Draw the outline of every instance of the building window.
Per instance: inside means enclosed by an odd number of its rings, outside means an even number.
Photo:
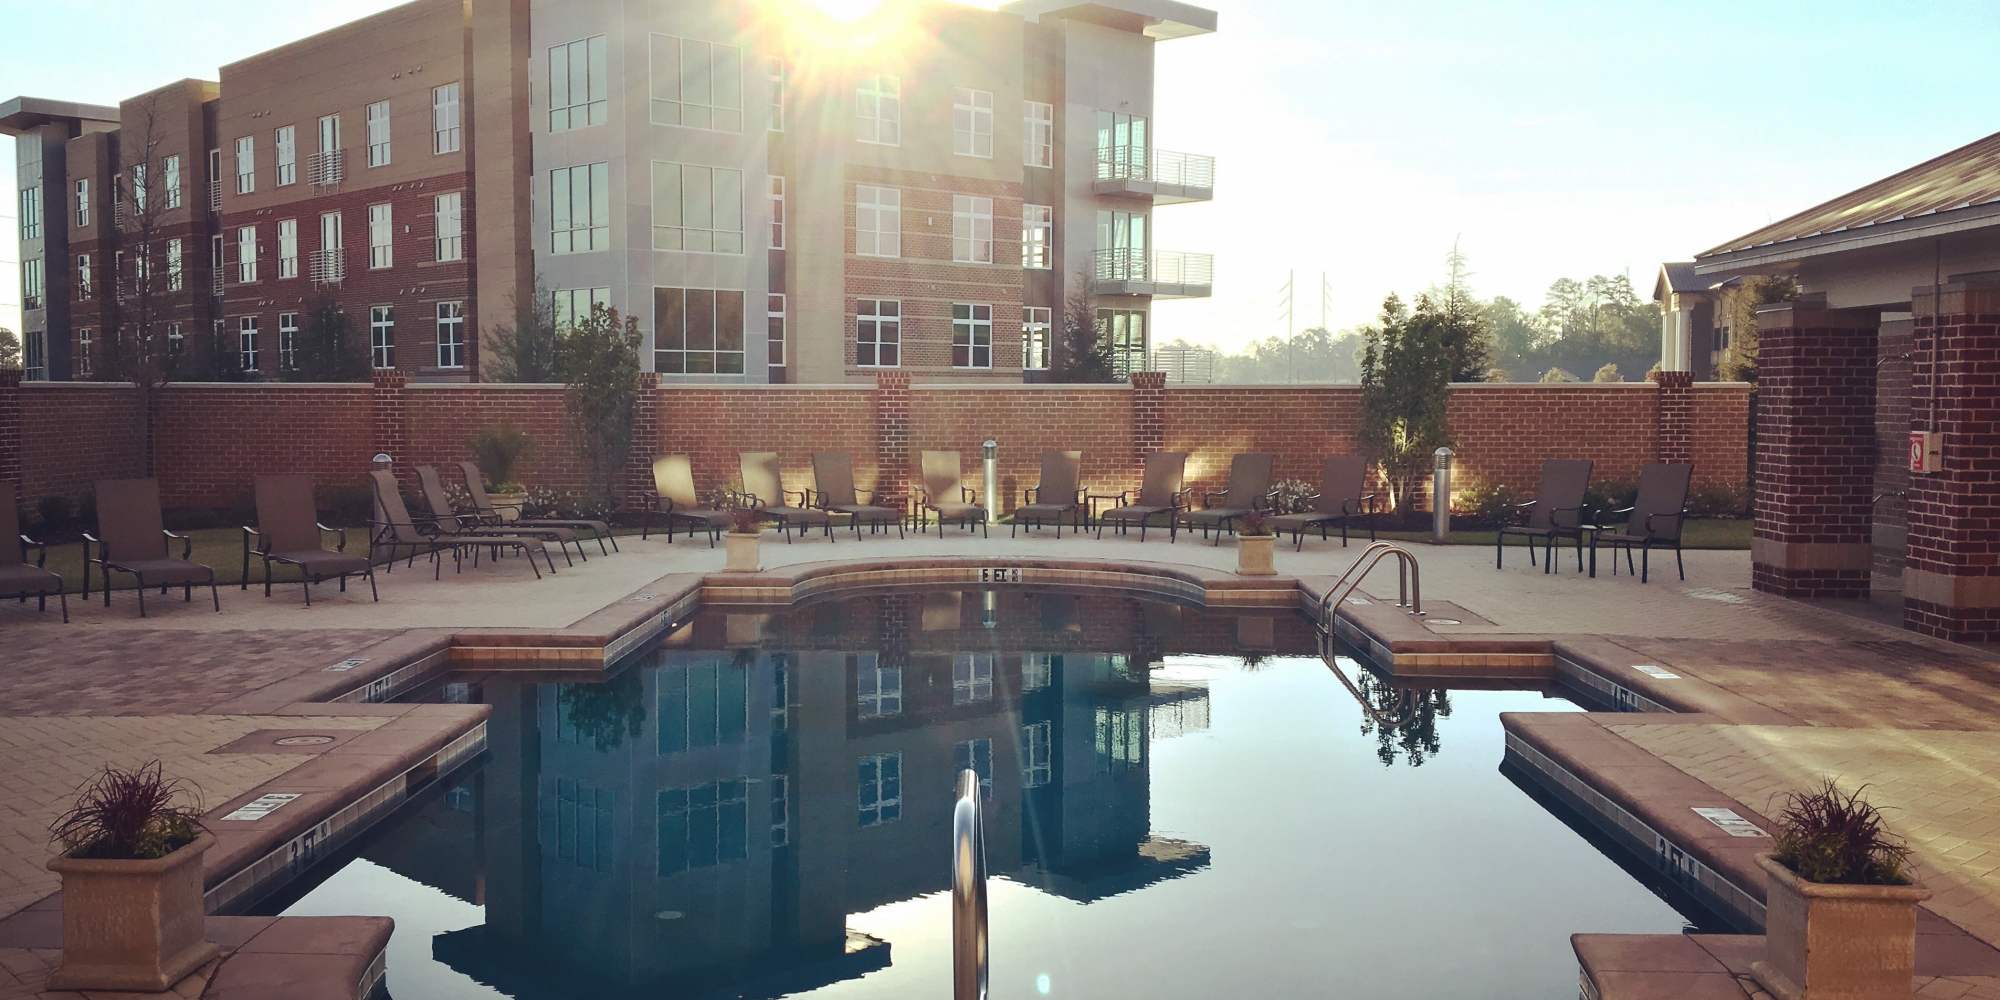
[[[436,309],[436,322],[437,366],[441,368],[464,368],[464,320],[463,303],[459,301],[437,302]]]
[[[603,124],[607,121],[607,45],[605,36],[601,35],[549,48],[550,132],[557,132]]]
[[[992,701],[994,692],[994,678],[995,656],[990,653],[960,653],[954,655],[953,676],[953,705],[963,705]]]
[[[148,169],[146,164],[142,163],[132,166],[132,188],[135,210],[142,213],[146,210],[148,201]]]
[[[785,108],[788,77],[788,67],[782,58],[771,58],[768,64],[768,71],[771,90],[771,117],[769,125],[769,131],[780,132],[785,131]]]
[[[79,328],[77,332],[77,348],[75,362],[75,372],[79,377],[88,378],[92,375],[93,331],[89,328]]]
[[[1051,206],[1024,204],[1022,230],[1022,267],[1030,269],[1049,269],[1052,265],[1053,219]]]
[[[298,274],[298,242],[297,219],[287,219],[278,221],[278,279],[296,278]]]
[[[686,788],[663,789],[657,793],[657,830],[658,842],[656,875],[662,877],[747,859],[748,833],[747,782],[741,778],[721,780]]]
[[[89,254],[79,254],[76,258],[76,283],[79,300],[90,300],[93,296],[92,277],[90,264],[91,259]]]
[[[1052,309],[1043,307],[1025,307],[1023,314],[1022,336],[1023,356],[1022,366],[1024,370],[1047,370],[1050,366],[1051,317]]]
[[[150,273],[149,262],[150,256],[148,247],[141,246],[133,259],[134,289],[141,292],[146,291]]]
[[[180,156],[176,154],[167,156],[162,161],[162,178],[164,186],[164,208],[175,209],[182,207],[183,199]]]
[[[434,154],[445,154],[459,151],[461,147],[460,85],[457,81],[433,89],[433,118]]]
[[[901,801],[900,788],[902,753],[864,755],[858,758],[857,772],[859,792],[858,825],[865,827],[878,825],[894,821],[899,818]]]
[[[745,293],[741,291],[692,288],[655,288],[655,370],[664,374],[742,374],[745,369],[744,333],[745,327]]]
[[[552,254],[580,253],[608,249],[609,189],[607,163],[595,163],[555,169],[551,173]]]
[[[783,367],[787,364],[786,351],[787,300],[785,294],[768,294],[767,299],[767,341],[768,365],[774,367]]]
[[[181,354],[184,348],[184,336],[182,327],[179,322],[169,322],[167,326],[167,355],[169,360],[177,359]]]
[[[235,139],[236,194],[247,194],[255,192],[255,169],[254,136],[245,136]]]
[[[328,212],[321,215],[321,248],[319,257],[315,264],[313,280],[324,283],[338,282],[344,278],[344,241],[342,217],[339,212]]]
[[[1049,168],[1053,166],[1054,111],[1053,104],[1033,101],[1024,101],[1024,166]]]
[[[657,751],[662,757],[693,749],[741,744],[748,732],[749,672],[717,657],[660,669],[656,675],[658,720]]]
[[[1146,117],[1119,112],[1097,111],[1096,116],[1097,179],[1145,179],[1148,175],[1147,167],[1149,155],[1148,121]]]
[[[992,365],[992,308],[990,304],[976,304],[954,303],[953,308],[953,366],[960,368],[990,369]]]
[[[901,193],[899,189],[856,185],[856,253],[863,256],[899,257],[901,246]]]
[[[742,108],[740,50],[732,46],[653,33],[650,37],[650,119],[652,124],[731,132],[742,131]]]
[[[1052,781],[1052,752],[1051,723],[1045,721],[1024,725],[1021,729],[1021,756],[1024,788],[1030,789],[1045,786]]]
[[[614,810],[615,794],[607,789],[600,789],[569,778],[556,778],[556,828],[554,838],[557,858],[584,870],[605,873],[613,870],[614,857],[613,852],[615,823]]]
[[[370,267],[374,269],[388,268],[393,265],[393,228],[391,204],[384,203],[369,206],[369,245]]]
[[[368,306],[368,361],[378,368],[396,368],[396,306]]]
[[[993,263],[994,257],[991,198],[961,195],[953,195],[953,261]]]
[[[856,364],[862,367],[898,367],[900,363],[900,300],[860,299],[857,304]]]
[[[557,330],[571,329],[589,317],[595,307],[609,307],[608,287],[593,288],[557,289],[552,291],[552,310],[553,324]]]
[[[1122,377],[1133,371],[1145,370],[1147,347],[1147,316],[1145,312],[1132,310],[1098,310],[1097,321],[1099,339],[1111,343],[1114,372]]]
[[[76,227],[88,227],[90,223],[90,182],[88,178],[80,178],[75,183],[74,196]]]
[[[435,259],[440,262],[461,260],[463,255],[462,210],[462,193],[455,192],[435,196],[434,204],[435,237],[434,241]]]
[[[275,186],[287,186],[297,182],[295,128],[292,124],[276,128],[274,132]]]
[[[177,238],[166,241],[166,256],[168,283],[168,291],[173,292],[181,291],[184,286],[183,256],[182,241]]]
[[[889,145],[900,145],[900,80],[896,76],[883,74],[865,77],[858,85],[856,104],[858,140],[867,143]]]
[[[972,769],[978,777],[982,798],[992,797],[993,771],[992,742],[989,737],[957,742],[954,746],[954,775]]]
[[[47,381],[46,358],[46,332],[39,330],[27,331],[24,340],[24,381]]]
[[[239,317],[239,365],[242,371],[249,372],[259,371],[258,318],[254,316]]]
[[[773,775],[768,779],[770,790],[770,847],[777,848],[790,844],[789,829],[789,775]]]
[[[318,122],[319,151],[317,155],[318,162],[309,169],[310,179],[316,185],[331,185],[341,183],[344,173],[341,151],[341,129],[340,117],[337,113],[321,117]]]
[[[42,210],[41,197],[41,186],[23,187],[20,192],[20,238],[24,240],[40,239]]]
[[[279,353],[280,369],[286,371],[296,370],[296,351],[299,328],[299,314],[295,312],[278,313]]]
[[[954,136],[954,154],[991,159],[993,142],[993,94],[989,91],[960,87],[954,90],[953,124]]]
[[[43,288],[44,268],[43,261],[39,258],[33,258],[22,261],[22,309],[27,310],[43,309]]]
[[[387,100],[371,103],[365,107],[365,117],[367,140],[367,159],[369,168],[388,165],[391,161],[390,105]]]
[[[881,667],[878,653],[859,653],[856,658],[856,702],[858,718],[865,720],[899,716],[902,712],[903,687],[901,667]]]
[[[786,180],[783,176],[768,176],[770,210],[771,214],[771,249],[784,249],[786,245],[785,238],[786,212]]]
[[[655,161],[652,165],[653,246],[657,250],[709,253],[743,254],[742,175],[741,170]]]
[[[257,254],[256,231],[255,226],[244,226],[237,229],[239,283],[254,283],[257,279]]]

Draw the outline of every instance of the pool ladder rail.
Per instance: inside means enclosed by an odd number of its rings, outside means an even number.
[[[952,830],[952,920],[954,1000],[985,1000],[988,993],[987,871],[981,810],[981,783],[976,771],[967,768],[960,773]]]
[[[1420,567],[1417,558],[1408,549],[1390,542],[1378,541],[1371,544],[1330,586],[1322,599],[1320,611],[1320,628],[1331,636],[1334,626],[1334,616],[1339,608],[1382,559],[1393,555],[1397,559],[1399,584],[1397,607],[1407,609],[1408,614],[1415,617],[1425,617],[1421,597]]]

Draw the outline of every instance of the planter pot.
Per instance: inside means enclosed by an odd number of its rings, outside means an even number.
[[[55,858],[47,866],[62,879],[63,948],[59,964],[47,981],[51,989],[162,992],[216,956],[219,948],[204,937],[203,855],[216,841],[205,832],[196,841],[161,859],[133,860]]]
[[[1274,566],[1275,534],[1254,536],[1238,536],[1238,574],[1248,576],[1274,576],[1276,572]]]
[[[756,572],[761,569],[759,555],[760,535],[756,533],[740,533],[732,531],[724,534],[725,560],[724,572],[740,572],[747,573]]]
[[[1921,886],[1851,885],[1824,884],[1806,881],[1765,853],[1757,861],[1768,875],[1765,958],[1752,964],[1752,974],[1777,1000],[1906,1000],[1912,995],[1916,905],[1932,894]]]
[[[491,493],[489,499],[503,522],[512,522],[520,519],[522,509],[528,498],[526,493]]]

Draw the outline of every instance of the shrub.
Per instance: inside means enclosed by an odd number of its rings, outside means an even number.
[[[1462,516],[1470,520],[1473,527],[1495,530],[1508,520],[1511,505],[1521,502],[1520,494],[1510,486],[1497,483],[1482,484],[1460,494],[1456,504]]]
[[[1737,518],[1746,515],[1748,506],[1747,490],[1739,486],[1711,483],[1696,487],[1690,493],[1688,507],[1691,516],[1714,518]]]
[[[1316,487],[1302,480],[1288,479],[1279,482],[1274,486],[1272,496],[1272,511],[1279,514],[1301,512],[1307,508],[1308,498],[1314,496],[1318,491]]]
[[[1623,480],[1601,480],[1592,483],[1585,489],[1584,502],[1586,517],[1600,517],[1607,512],[1632,506],[1637,497],[1637,487],[1634,482]]]
[[[1825,884],[1898,885],[1911,883],[1908,848],[1886,833],[1879,810],[1859,797],[1862,789],[1846,794],[1829,778],[1813,791],[1789,794],[1775,834],[1775,859],[1805,880]]]
[[[129,771],[110,765],[79,790],[77,803],[49,826],[52,837],[68,857],[130,860],[159,859],[194,841],[201,832],[199,801],[191,789],[180,780],[165,778],[158,759]]]
[[[1607,363],[1599,368],[1591,380],[1596,383],[1620,383],[1624,381],[1616,363]]]
[[[520,493],[520,484],[515,475],[518,467],[533,451],[533,440],[527,433],[510,425],[502,425],[479,430],[468,439],[468,445],[490,491],[501,493]]]
[[[1538,381],[1543,384],[1574,383],[1579,381],[1577,376],[1560,367],[1552,367],[1543,374]]]
[[[748,508],[734,508],[729,513],[730,522],[729,531],[733,533],[744,534],[755,534],[761,531],[762,523],[762,518],[758,511]]]
[[[1239,536],[1254,537],[1261,537],[1273,535],[1269,522],[1269,515],[1260,511],[1251,511],[1238,518],[1236,528]]]
[[[76,514],[77,505],[70,497],[57,495],[41,497],[35,504],[33,523],[37,530],[45,536],[66,537],[77,529]]]
[[[328,525],[336,527],[362,527],[373,519],[373,493],[371,487],[365,486],[342,485],[323,489],[321,494]]]

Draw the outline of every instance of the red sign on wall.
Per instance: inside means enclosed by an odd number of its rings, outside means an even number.
[[[1941,470],[1941,436],[1939,432],[1912,430],[1909,434],[1909,446],[1908,450],[1909,470],[1912,474],[1936,473]]]

